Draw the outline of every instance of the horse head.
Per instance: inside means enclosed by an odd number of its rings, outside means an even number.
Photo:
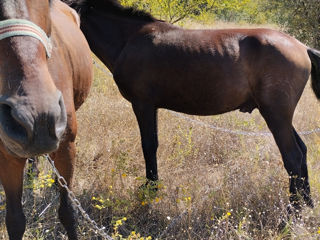
[[[51,39],[50,0],[18,0],[14,1],[6,0],[0,1],[0,116],[0,139],[7,150],[13,155],[20,157],[28,157],[54,151],[58,148],[60,140],[66,128],[67,118],[64,102],[61,92],[56,87],[49,71],[49,66],[52,46]]]

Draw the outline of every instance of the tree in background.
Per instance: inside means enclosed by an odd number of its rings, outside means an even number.
[[[171,23],[176,23],[186,18],[206,20],[212,19],[233,22],[240,22],[261,24],[270,23],[275,23],[282,27],[283,30],[296,37],[303,42],[313,47],[320,48],[320,0],[120,0],[125,5],[134,6],[138,8],[143,9],[151,13],[155,16]]]
[[[209,18],[219,19],[227,21],[232,21],[247,20],[253,21],[257,19],[261,12],[259,9],[259,0],[122,0],[122,4],[137,7],[146,10],[159,18],[167,21],[171,23],[175,23],[186,18],[201,18],[204,14]],[[268,0],[261,0],[264,1]]]
[[[303,42],[311,46],[315,47],[320,48],[320,0],[285,0],[287,1],[279,0],[271,0],[266,6],[273,14],[273,21],[277,23],[283,27],[287,32],[296,37]]]

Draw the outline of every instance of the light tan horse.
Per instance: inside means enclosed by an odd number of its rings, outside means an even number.
[[[71,187],[74,166],[75,150],[75,139],[77,131],[77,126],[75,112],[87,97],[92,80],[92,60],[89,47],[78,26],[77,19],[71,9],[66,5],[58,0],[1,0],[0,5],[0,74],[0,178],[6,194],[6,224],[10,240],[21,240],[25,229],[26,220],[22,208],[21,199],[23,183],[23,174],[26,158],[46,153],[51,153],[57,168]],[[61,189],[61,201],[59,211],[59,217],[68,234],[69,239],[77,239],[74,216],[65,191]]]

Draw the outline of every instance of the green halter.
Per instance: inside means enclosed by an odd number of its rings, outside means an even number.
[[[10,37],[15,36],[28,36],[33,37],[39,40],[44,46],[46,50],[47,57],[50,58],[51,56],[52,48],[52,44],[50,39],[42,29],[38,26],[32,22],[27,20],[21,19],[7,19],[9,20],[0,21],[0,40]]]

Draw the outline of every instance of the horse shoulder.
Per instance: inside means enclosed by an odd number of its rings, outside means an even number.
[[[72,88],[73,92],[73,97],[72,101],[74,102],[75,109],[78,109],[84,101],[87,96],[88,96],[93,76],[92,55],[89,46],[85,38],[75,20],[70,7],[59,1],[54,1],[54,5],[51,13],[55,23],[54,27],[56,34],[56,46],[53,47],[60,49],[60,60],[64,66],[64,69],[59,70],[67,74],[69,71],[72,82],[63,82],[64,85],[69,85],[68,89]],[[64,91],[64,86],[61,90]]]

